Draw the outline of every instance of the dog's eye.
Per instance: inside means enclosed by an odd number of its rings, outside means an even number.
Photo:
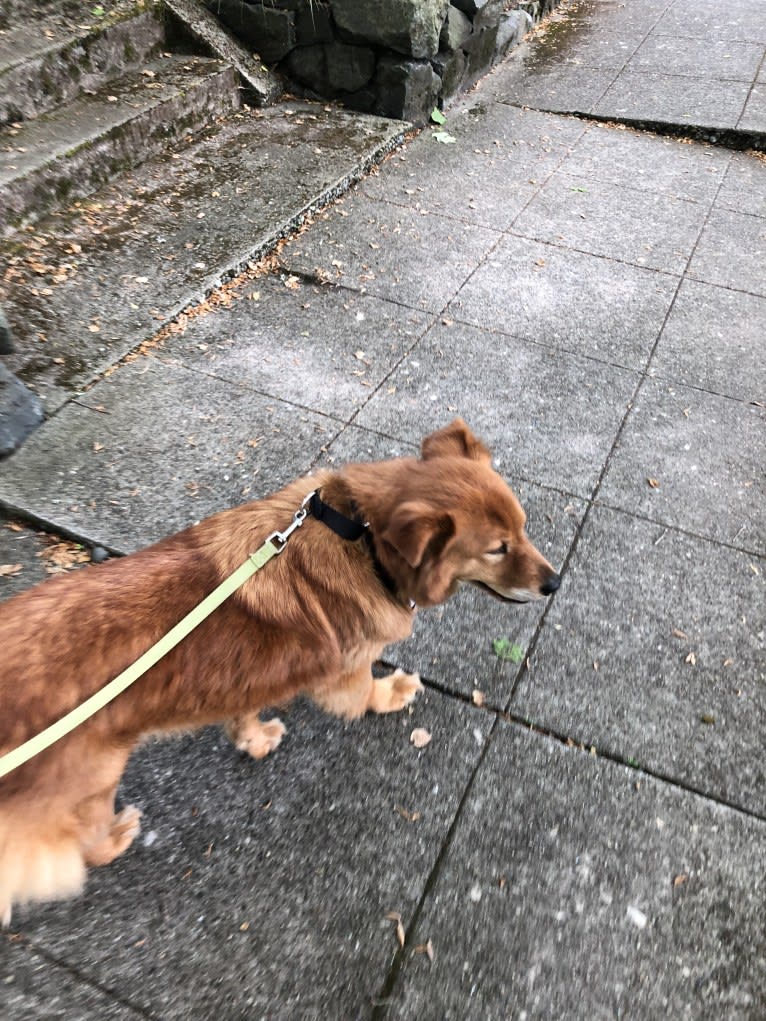
[[[496,548],[488,551],[488,555],[506,555],[508,552],[508,547],[507,543],[503,542]]]

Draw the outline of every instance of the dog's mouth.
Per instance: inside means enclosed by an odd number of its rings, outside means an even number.
[[[525,596],[520,593],[515,596],[506,596],[482,581],[472,579],[470,583],[483,590],[499,601],[520,605],[525,604],[535,598],[532,594]]]

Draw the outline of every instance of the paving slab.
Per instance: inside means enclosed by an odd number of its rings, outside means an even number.
[[[356,192],[322,213],[310,231],[287,243],[281,252],[282,264],[291,272],[317,278],[431,312],[440,311],[500,237],[497,231],[420,210],[412,210],[390,202],[374,200]]]
[[[630,369],[644,369],[661,329],[679,282],[676,277],[508,234],[460,290],[447,309],[450,317],[516,338],[588,356]],[[498,287],[498,279],[509,281],[505,287]],[[497,343],[508,343],[499,337]]]
[[[338,194],[402,138],[403,124],[313,104],[287,103],[261,111],[244,112],[212,127],[209,133],[143,165],[83,203],[50,218],[0,249],[7,266],[2,287],[3,300],[17,340],[18,353],[8,360],[9,367],[42,396],[50,412],[189,305],[201,301],[210,290],[270,248],[314,210]]]
[[[733,153],[724,181],[716,199],[716,209],[730,209],[736,212],[766,217],[766,156],[750,153]]]
[[[91,985],[69,970],[45,959],[28,946],[4,935],[0,939],[0,1009],[9,1021],[81,1021],[92,1021],[97,1018],[106,1021],[138,1021],[146,1016]]]
[[[715,208],[708,219],[689,266],[689,276],[711,283],[766,296],[766,217],[736,213],[726,209]]]
[[[349,726],[302,704],[282,715],[289,732],[277,752],[260,763],[238,754],[217,729],[143,747],[130,763],[118,796],[143,808],[143,832],[126,854],[106,868],[93,871],[82,898],[17,913],[13,928],[82,976],[110,989],[152,1017],[167,1019],[252,1018],[319,1020],[329,1017],[366,1018],[397,948],[396,925],[384,916],[396,911],[407,928],[490,728],[491,715],[433,692],[423,692],[409,713],[371,718]],[[432,732],[432,743],[419,751],[410,743],[410,732],[419,725]]]
[[[448,144],[439,143],[436,124],[422,133],[363,182],[361,187],[366,195],[493,228],[506,229],[583,132],[583,125],[574,118],[546,118],[532,111],[523,111],[499,104],[492,105],[473,96],[469,100],[449,109],[444,130],[455,142]]]
[[[683,200],[657,192],[634,191],[599,180],[565,174],[561,170],[551,177],[514,223],[514,232],[535,239],[675,274],[683,273],[704,222],[710,203]]]
[[[470,586],[464,586],[445,606],[417,610],[412,638],[385,649],[383,660],[408,672],[414,671],[448,691],[470,699],[478,689],[486,705],[502,709],[507,703],[526,651],[529,648],[547,601],[519,606],[509,606]],[[504,475],[526,511],[528,535],[552,564],[559,566],[563,563],[585,510],[585,504],[576,498]],[[394,456],[419,456],[419,443],[410,447],[351,425],[329,445],[320,462],[332,466],[352,460],[381,460]],[[509,649],[515,647],[514,659],[499,659],[492,642],[506,638]]]
[[[725,46],[711,46],[709,38],[662,33],[661,27],[657,26],[650,36],[644,40],[627,62],[626,70],[662,73],[671,68],[674,75],[712,79],[718,81],[738,81],[752,83],[756,77],[766,50],[762,43],[728,40]]]
[[[627,70],[619,75],[593,107],[592,112],[601,117],[653,125],[667,124],[692,129],[717,141],[719,131],[736,128],[743,111],[750,88],[749,83],[733,81],[713,81],[666,74],[638,72]]]
[[[683,280],[652,359],[651,373],[692,386],[702,387],[736,399],[754,402],[763,400],[766,395],[766,364],[762,342],[766,334],[766,299],[756,296],[691,280]]]
[[[766,83],[756,83],[751,90],[741,117],[737,126],[742,131],[761,136],[766,132]]]
[[[508,64],[509,71],[504,70],[493,79],[493,92],[498,101],[521,107],[560,113],[590,113],[614,80],[615,74],[614,70],[605,70],[576,66],[536,66],[530,74],[525,64],[512,57]]]
[[[379,1017],[399,1021],[415,1017],[438,1018],[442,1021],[525,1019],[629,1018],[644,1021],[664,1017],[745,1021],[757,1017],[766,998],[762,912],[766,826],[759,821],[516,727],[500,724],[495,733],[426,906],[408,940],[403,971]],[[431,939],[433,962],[413,949]]]
[[[675,0],[657,22],[655,30],[658,34],[702,38],[712,42],[724,42],[729,40],[758,41],[766,45],[766,18],[761,0],[727,0],[724,14],[717,0]]]
[[[617,128],[591,124],[574,146],[560,168],[567,174],[643,192],[660,192],[676,198],[709,203],[715,198],[732,158],[731,152],[703,143],[682,143],[674,139],[636,130],[622,125]]]
[[[83,396],[82,403],[72,402],[33,435],[0,476],[0,500],[13,511],[17,509],[60,530],[120,553],[131,552],[213,513],[273,491],[307,471],[325,444],[341,429],[343,423],[262,396],[245,387],[144,356],[124,366]]]
[[[765,773],[761,750],[766,711],[762,696],[766,667],[764,659],[764,567],[752,555],[688,536],[627,514],[598,507],[592,510],[565,577],[566,597],[554,599],[526,674],[515,692],[510,710],[539,725],[606,752],[761,815],[766,814]]]
[[[180,359],[185,365],[218,378],[247,386],[262,393],[345,420],[352,416],[433,321],[433,317],[397,304],[326,285],[310,286],[284,274],[257,278],[244,285],[228,306],[190,321],[182,334],[169,336],[162,348],[163,359]]]
[[[661,380],[647,380],[642,386],[607,470],[598,496],[603,502],[761,555],[766,551],[766,483],[762,469],[766,455],[765,412],[762,406],[745,403]]]
[[[358,415],[357,424],[409,442],[419,442],[422,435],[460,414],[488,444],[502,473],[588,499],[602,469],[638,380],[637,375],[601,362],[455,323],[433,327]]]
[[[509,61],[498,78],[495,94],[499,99],[544,110],[590,114],[603,119],[659,128],[672,133],[685,133],[740,147],[766,147],[766,123],[760,78],[766,46],[766,13],[758,0],[727,3],[724,13],[718,3],[675,3],[645,4],[636,0],[623,4],[590,0],[586,3],[565,6],[549,19]]]

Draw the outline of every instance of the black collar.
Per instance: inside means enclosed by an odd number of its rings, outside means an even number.
[[[352,541],[363,539],[376,572],[381,582],[391,595],[399,601],[402,601],[395,582],[389,573],[377,557],[368,523],[357,514],[352,517],[348,517],[333,508],[322,500],[320,496],[320,490],[316,490],[312,495],[308,504],[308,508],[312,516],[320,521],[336,534],[345,540]]]
[[[323,501],[320,496],[320,490],[316,490],[312,495],[308,505],[310,513],[339,536],[349,541],[355,541],[362,537],[368,529],[368,525],[358,516],[350,518],[342,514]]]

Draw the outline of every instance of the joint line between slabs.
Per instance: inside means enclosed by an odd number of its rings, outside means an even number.
[[[645,765],[638,763],[593,743],[559,731],[496,706],[488,705],[477,706],[465,693],[449,688],[440,682],[421,675],[421,680],[425,687],[446,697],[462,703],[478,712],[489,713],[496,718],[562,745],[571,750],[624,767],[664,785],[677,789],[762,823],[766,825],[766,814],[719,796]],[[395,669],[397,664],[387,660],[378,660],[379,664],[389,669]],[[595,756],[591,754],[590,748],[595,748]]]
[[[438,880],[445,859],[452,844],[457,827],[462,817],[464,806],[473,788],[476,777],[483,763],[498,724],[497,716],[492,723],[463,792],[454,816],[435,861],[426,879],[421,895],[410,919],[404,945],[397,950],[380,991],[373,1001],[372,1021],[383,1021],[387,1014],[399,977],[405,968],[413,947],[414,936],[420,917],[432,890]]]
[[[97,980],[83,973],[75,966],[59,958],[43,947],[24,936],[20,944],[29,948],[33,954],[69,974],[79,982],[97,991],[113,1002],[119,1004],[147,1021],[157,1021],[157,1016],[151,1012],[133,1003]]]
[[[694,244],[691,249],[683,272],[678,278],[673,295],[646,362],[636,384],[603,465],[586,505],[584,514],[575,532],[560,573],[566,572],[576,552],[593,507],[623,433],[634,409],[635,403],[646,380],[650,378],[649,371],[659,343],[676,302],[682,284],[724,182],[724,174],[710,202],[707,213],[700,227]],[[509,711],[523,680],[528,673],[528,663],[535,650],[541,631],[558,593],[554,593],[547,602],[527,649],[526,654],[515,679],[505,710]],[[498,666],[493,676],[497,676]]]

